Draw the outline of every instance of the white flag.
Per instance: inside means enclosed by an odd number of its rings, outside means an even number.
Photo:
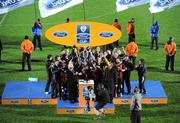
[[[117,12],[125,10],[132,7],[138,6],[144,4],[149,3],[149,0],[117,0],[116,5]]]
[[[41,17],[47,17],[51,15],[55,14],[68,8],[81,3],[84,1],[82,0],[39,0],[39,6]]]
[[[13,10],[19,7],[20,7],[34,3],[34,0],[0,0],[0,14],[3,14]]]
[[[150,8],[149,9],[151,13],[155,13],[160,12],[173,7],[180,4],[180,0],[150,0]]]

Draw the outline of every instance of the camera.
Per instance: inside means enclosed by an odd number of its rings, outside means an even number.
[[[87,106],[86,110],[89,111],[90,111],[90,103],[89,105],[90,101],[94,101],[95,100],[95,96],[93,87],[89,86],[87,88],[86,86],[86,90],[85,88],[86,92],[85,98]]]

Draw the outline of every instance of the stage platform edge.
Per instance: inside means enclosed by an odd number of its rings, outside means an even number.
[[[52,99],[50,95],[50,94],[45,95],[44,90],[46,83],[47,82],[7,82],[4,89],[2,96],[2,100],[1,98],[2,105],[56,105],[57,103],[57,99]]]
[[[79,107],[79,103],[72,104],[68,101],[58,101],[57,108],[57,114],[95,114],[94,107],[89,107],[92,109],[88,112],[86,109],[88,108],[85,106],[81,107],[80,105]],[[115,112],[115,108],[114,104],[106,104],[104,108],[105,115],[106,114],[114,114]]]

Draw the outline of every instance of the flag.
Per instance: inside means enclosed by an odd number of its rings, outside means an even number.
[[[30,5],[30,4],[34,3],[34,0],[0,0],[0,14],[2,14],[6,13],[15,9],[26,5]]]
[[[83,2],[83,0],[39,0],[39,8],[41,16],[42,17],[44,18],[57,13],[73,6],[79,4]]]
[[[160,12],[173,7],[180,4],[180,0],[150,0],[150,8],[149,9],[151,13],[155,13]]]
[[[125,10],[132,7],[138,6],[144,4],[149,3],[149,0],[117,0],[116,2],[116,6],[117,12]]]

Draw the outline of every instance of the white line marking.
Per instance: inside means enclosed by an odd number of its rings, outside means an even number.
[[[2,18],[0,22],[0,26],[4,21],[5,19],[8,14],[7,12]]]

